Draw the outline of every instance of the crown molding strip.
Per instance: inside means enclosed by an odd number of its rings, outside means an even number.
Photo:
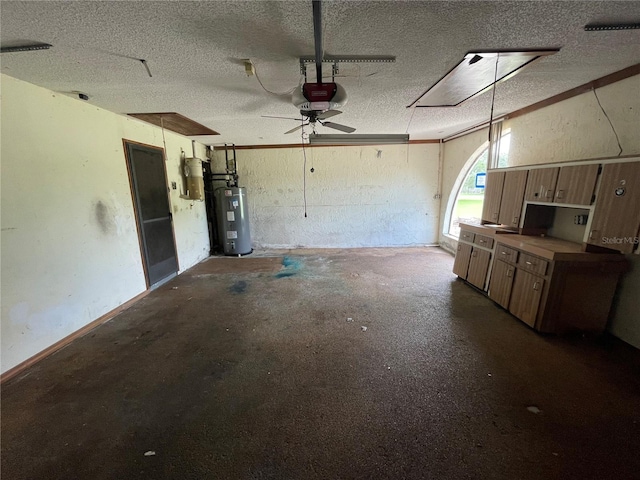
[[[299,143],[295,143],[293,144],[278,144],[256,145],[245,145],[235,146],[236,150],[270,149],[295,148],[300,148],[303,146]],[[337,144],[333,145],[313,144],[305,144],[304,147],[309,148],[335,147],[354,146],[370,146],[373,144],[361,143],[363,144],[345,145]],[[408,145],[428,144],[440,144],[440,139],[417,139],[415,140],[409,140]],[[215,145],[211,147],[216,151],[222,151],[226,148],[222,145]],[[382,141],[380,145],[385,144]],[[405,146],[407,143],[404,143]]]

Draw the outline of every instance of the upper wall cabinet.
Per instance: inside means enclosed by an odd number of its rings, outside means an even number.
[[[487,174],[486,178],[482,216],[482,220],[491,223],[498,223],[501,202],[505,177],[505,171],[494,172],[490,171]]]
[[[504,184],[498,219],[498,223],[514,227],[519,227],[520,217],[523,205],[523,200],[527,182],[528,170],[517,170],[515,171],[506,171],[504,179]]]
[[[634,249],[640,227],[640,161],[631,163],[617,163],[604,165],[588,240],[588,244],[614,249],[626,253],[631,253]]]
[[[560,170],[556,187],[555,202],[560,203],[578,205],[590,205],[593,200],[593,196],[600,166],[597,164],[590,165],[570,166],[564,166]]]
[[[531,202],[553,202],[558,176],[560,168],[551,168],[533,169],[529,171],[524,200]]]

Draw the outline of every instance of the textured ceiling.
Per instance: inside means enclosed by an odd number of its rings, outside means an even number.
[[[2,46],[33,40],[54,44],[49,51],[1,54],[1,72],[59,92],[82,91],[90,96],[89,102],[115,112],[178,112],[222,134],[215,137],[198,137],[205,143],[267,144],[299,142],[300,136],[282,134],[296,125],[293,121],[261,118],[262,114],[296,117],[298,112],[286,97],[265,93],[255,77],[247,77],[240,59],[251,58],[266,89],[283,93],[299,82],[299,56],[314,54],[311,1],[306,0],[283,2],[253,1],[11,2],[0,2]],[[455,108],[406,109],[409,104],[463,58],[468,51],[498,49],[562,48],[558,54],[539,60],[496,89],[495,115],[510,112],[640,62],[640,31],[584,32],[583,25],[594,22],[639,22],[640,1],[516,1],[508,2],[486,1],[324,1],[323,6],[324,46],[327,55],[396,55],[396,64],[341,64],[339,81],[345,88],[350,99],[336,122],[356,127],[359,134],[410,132],[412,139],[441,138],[489,118],[491,95],[486,93]],[[146,59],[153,75],[150,79],[138,58]],[[336,132],[321,127],[319,133]],[[311,66],[310,79],[316,76]]]

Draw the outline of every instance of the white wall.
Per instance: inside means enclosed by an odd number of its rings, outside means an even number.
[[[508,166],[520,166],[618,156],[619,149],[612,129],[597,103],[593,92],[588,92],[505,122],[502,130],[511,129],[511,140]],[[640,155],[640,74],[596,90],[601,102],[618,134],[623,150],[622,155]],[[457,241],[444,234],[447,223],[446,209],[453,191],[454,183],[468,160],[487,140],[487,130],[485,129],[444,143],[443,197],[440,227],[440,245],[453,253],[457,247]],[[634,270],[625,275],[619,287],[614,305],[614,316],[609,327],[611,333],[640,349],[640,317],[637,298],[640,286],[640,255],[628,255]]]
[[[418,144],[414,145],[394,145],[306,148],[307,176],[306,180],[307,218],[304,217],[303,177],[304,163],[302,148],[238,150],[237,156],[240,186],[247,187],[253,244],[257,247],[337,247],[400,246],[434,244],[438,242],[439,200],[434,197],[438,190],[439,144]],[[224,151],[216,153],[216,171],[223,171]]]
[[[75,99],[2,75],[1,139],[1,206],[2,296],[1,319],[2,346],[1,367],[3,373],[142,292],[146,289],[122,139],[160,147],[164,146],[161,129],[137,120],[112,113]],[[178,257],[182,271],[208,256],[209,244],[204,203],[179,199],[179,190],[171,192]],[[181,147],[191,156],[192,146],[188,138],[166,131],[168,181],[182,185],[179,168]],[[199,155],[204,156],[204,146],[198,145]]]
[[[509,161],[509,166],[528,165],[618,156],[619,149],[613,130],[598,104],[594,92],[589,92],[504,122],[503,131],[511,127],[511,139]],[[622,155],[640,154],[640,74],[616,83],[597,89],[597,94],[618,135],[623,150]]]

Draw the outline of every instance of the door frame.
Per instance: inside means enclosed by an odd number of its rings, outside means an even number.
[[[171,227],[173,246],[175,253],[177,270],[174,276],[178,274],[180,267],[173,218],[172,206],[166,165],[167,161],[166,154],[164,148],[127,139],[122,138],[125,161],[128,175],[131,197],[135,218],[135,222],[144,274],[146,287],[148,289],[154,285],[158,286],[168,280],[174,277],[169,276],[153,285],[149,284],[149,275],[143,236],[141,229],[141,217],[136,197],[133,173],[131,169],[131,159],[129,156],[129,151],[128,144],[135,145],[159,151],[162,156],[164,177],[167,190],[167,199],[171,216]]]

